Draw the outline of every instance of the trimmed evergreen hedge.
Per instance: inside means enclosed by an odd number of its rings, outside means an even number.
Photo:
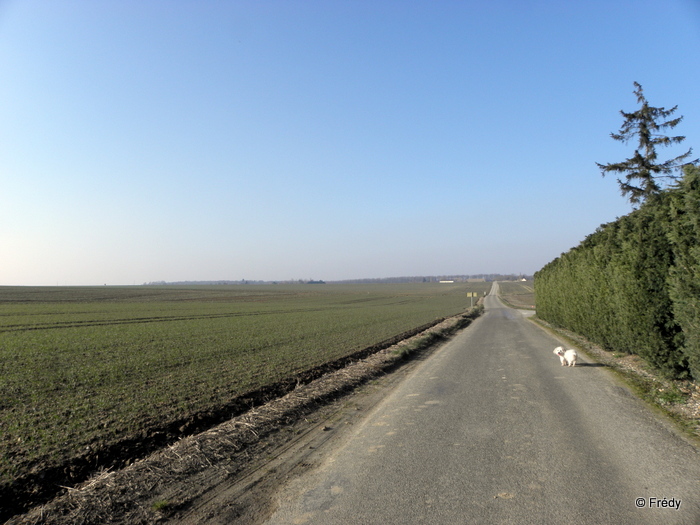
[[[684,176],[677,185],[650,198],[638,209],[612,223],[602,225],[579,245],[546,265],[535,274],[535,290],[537,301],[537,316],[553,324],[574,331],[610,350],[636,354],[668,375],[674,377],[700,379],[700,168],[688,164],[684,170]]]

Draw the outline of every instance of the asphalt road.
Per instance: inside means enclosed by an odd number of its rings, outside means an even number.
[[[700,451],[674,431],[670,424],[635,398],[606,369],[580,358],[576,368],[562,367],[552,350],[562,343],[526,319],[522,312],[504,307],[493,291],[485,300],[486,313],[419,366],[360,423],[353,426],[334,449],[327,452],[318,467],[289,482],[278,495],[279,508],[267,523],[360,524],[584,524],[700,524]]]

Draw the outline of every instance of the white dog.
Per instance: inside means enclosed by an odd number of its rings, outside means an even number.
[[[560,358],[562,366],[575,366],[577,359],[577,355],[576,351],[572,349],[564,351],[563,347],[556,347],[553,352]]]

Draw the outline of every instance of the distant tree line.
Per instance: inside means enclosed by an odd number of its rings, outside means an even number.
[[[334,283],[355,284],[394,283],[424,283],[446,281],[451,280],[457,282],[470,282],[478,281],[485,282],[528,279],[530,280],[534,277],[522,274],[493,274],[455,275],[423,276],[409,276],[378,278],[371,278],[355,279],[336,281],[329,281]]]
[[[329,281],[309,279],[290,280],[284,281],[240,280],[235,281],[231,280],[201,281],[179,281],[175,282],[157,281],[144,283],[144,286],[173,285],[258,285],[281,284],[362,284],[385,283],[400,283],[437,282],[447,280],[453,280],[456,282],[485,281],[487,282],[501,280],[501,281],[526,279],[532,280],[532,276],[521,274],[477,274],[475,275],[453,275],[431,276],[412,276],[377,278],[369,278]]]
[[[205,280],[197,281],[193,280],[187,281],[176,281],[172,282],[164,281],[155,281],[143,283],[144,286],[179,285],[238,285],[261,284],[271,284],[266,281],[259,281],[241,279],[243,280]]]

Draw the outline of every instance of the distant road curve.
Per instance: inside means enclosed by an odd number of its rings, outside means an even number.
[[[326,452],[319,467],[288,483],[278,495],[278,508],[267,524],[427,523],[492,524],[631,524],[700,524],[700,461],[697,449],[622,387],[603,367],[582,360],[575,368],[563,367],[551,350],[562,343],[526,319],[523,312],[505,307],[497,296],[497,283],[485,299],[485,314],[415,369],[359,424],[353,426],[334,449]]]

